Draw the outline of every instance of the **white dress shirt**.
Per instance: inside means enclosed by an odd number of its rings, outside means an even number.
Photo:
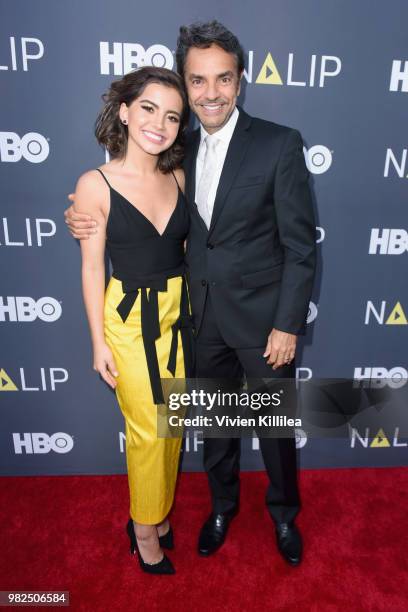
[[[212,215],[217,190],[228,148],[231,139],[238,120],[239,114],[237,107],[235,107],[227,123],[218,131],[214,134],[219,140],[216,147],[217,165],[208,195],[208,199],[207,203],[208,209]],[[204,141],[208,133],[201,124],[201,138],[196,161],[195,200],[197,196],[198,187],[202,173],[206,149],[206,145]]]

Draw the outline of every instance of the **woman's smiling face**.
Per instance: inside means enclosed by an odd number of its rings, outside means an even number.
[[[172,87],[157,83],[150,83],[145,88],[141,95],[128,106],[122,104],[119,111],[120,121],[127,121],[129,143],[132,142],[149,154],[158,155],[169,148],[177,138],[183,107],[183,103],[179,93]]]

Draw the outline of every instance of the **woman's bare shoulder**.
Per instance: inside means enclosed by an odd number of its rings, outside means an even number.
[[[75,192],[75,209],[79,212],[83,212],[100,210],[104,210],[108,201],[108,195],[106,183],[98,170],[93,169],[82,174],[77,181]],[[87,209],[86,211],[81,209]]]
[[[88,189],[97,188],[106,184],[101,174],[98,170],[103,168],[102,166],[98,169],[92,169],[85,172],[80,176],[77,182],[77,186],[79,186],[84,189]]]

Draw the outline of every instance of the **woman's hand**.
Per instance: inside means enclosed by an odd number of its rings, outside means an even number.
[[[93,369],[99,373],[103,379],[112,389],[116,389],[117,383],[116,378],[118,374],[111,350],[105,343],[94,348],[94,360]]]

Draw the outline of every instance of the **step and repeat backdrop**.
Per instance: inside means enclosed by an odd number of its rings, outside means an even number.
[[[245,49],[246,66],[240,103],[248,113],[301,130],[316,208],[319,267],[308,318],[307,335],[303,338],[297,365],[298,379],[335,377],[384,379],[384,385],[401,385],[407,377],[408,260],[407,159],[408,48],[404,24],[408,23],[408,6],[404,0],[381,4],[368,0],[328,3],[323,0],[255,0],[251,3],[184,0],[145,2],[96,0],[60,2],[38,0],[28,3],[0,2],[0,161],[1,183],[0,236],[0,473],[4,475],[121,473],[125,471],[125,442],[123,421],[114,395],[92,370],[91,347],[81,294],[79,245],[68,234],[63,217],[67,194],[73,190],[79,174],[104,162],[105,154],[94,141],[93,124],[101,104],[101,95],[115,78],[146,63],[175,69],[174,54],[179,25],[216,18],[237,34]],[[298,430],[301,466],[309,467],[406,465],[408,445],[396,423],[391,427],[380,420],[375,427],[350,428],[349,435],[335,439],[313,439]],[[198,435],[186,439],[183,470],[201,470],[202,438]],[[243,441],[242,469],[263,469],[257,439]]]

